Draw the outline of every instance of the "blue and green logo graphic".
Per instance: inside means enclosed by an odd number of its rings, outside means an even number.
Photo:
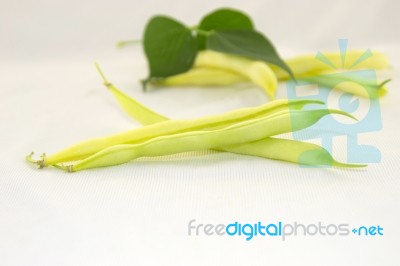
[[[346,56],[347,48],[348,43],[346,39],[339,39],[340,54],[339,65],[331,60],[324,53],[318,52],[315,58],[329,70],[301,77],[295,82],[287,82],[287,94],[289,99],[310,99],[324,101],[328,108],[341,110],[351,114],[356,117],[359,121],[352,121],[334,116],[327,116],[311,127],[297,132],[293,132],[293,138],[297,140],[319,140],[324,148],[332,154],[332,149],[335,138],[344,138],[347,145],[346,153],[347,157],[347,163],[377,163],[381,161],[381,154],[378,148],[361,142],[359,136],[361,134],[378,131],[382,129],[382,123],[379,103],[380,85],[378,84],[375,70],[371,69],[361,69],[360,66],[364,61],[373,56],[372,51],[368,49],[356,58],[354,56]]]

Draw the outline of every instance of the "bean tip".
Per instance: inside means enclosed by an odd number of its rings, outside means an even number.
[[[339,114],[350,118],[356,121],[359,121],[356,117],[347,112],[341,110],[331,109],[330,108],[329,113],[334,114]]]
[[[342,163],[337,161],[333,161],[332,167],[333,165],[333,167],[344,168],[364,168],[368,166],[368,164],[358,164],[346,163]]]
[[[310,103],[317,104],[325,105],[324,104],[326,103],[324,101],[320,100],[310,100]]]
[[[94,62],[96,69],[100,75],[103,80],[105,86],[108,88],[112,85],[107,79],[105,76],[98,63],[96,61]]]

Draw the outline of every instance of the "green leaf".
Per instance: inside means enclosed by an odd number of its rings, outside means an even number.
[[[207,40],[207,49],[230,54],[233,54],[246,57],[253,59],[267,62],[278,66],[288,72],[294,80],[294,75],[289,67],[280,57],[273,45],[267,38],[257,31],[246,29],[229,29],[227,30],[216,30],[210,33]]]
[[[177,21],[165,16],[154,16],[149,22],[146,27],[144,35],[144,50],[149,63],[149,78],[162,78],[185,72],[191,68],[197,53],[197,46],[196,37],[192,34],[192,30],[187,28],[186,26]]]
[[[254,27],[252,22],[250,18],[245,14],[237,10],[224,8],[216,10],[202,18],[202,19],[199,25],[199,29],[210,31],[208,30],[223,29],[253,29]]]
[[[245,14],[238,10],[225,8],[221,8],[210,13],[203,17],[198,27],[202,31],[209,31],[219,29],[254,29],[253,23],[249,17]],[[200,34],[198,37],[198,46],[201,50],[205,49],[207,40],[206,36]]]

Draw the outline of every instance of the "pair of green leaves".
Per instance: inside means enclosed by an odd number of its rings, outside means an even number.
[[[248,16],[239,11],[231,9],[219,9],[205,16],[197,27],[192,28],[188,27],[173,19],[165,16],[156,16],[151,19],[146,27],[144,35],[144,50],[149,63],[150,74],[148,79],[157,78],[163,78],[188,71],[193,65],[196,55],[199,50],[207,49],[229,54],[233,54],[267,62],[278,66],[285,70],[293,77],[291,70],[280,57],[271,42],[262,34],[255,30],[252,22]]]

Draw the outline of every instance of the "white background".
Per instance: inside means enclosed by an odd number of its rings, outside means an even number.
[[[3,0],[0,5],[0,145],[0,265],[399,265],[400,210],[399,181],[400,159],[399,124],[400,108],[399,78],[400,52],[398,1],[126,1],[122,0],[106,1]],[[190,25],[196,24],[203,14],[222,6],[238,7],[251,15],[258,29],[267,34],[284,57],[302,53],[337,49],[337,38],[349,38],[349,48],[376,49],[389,55],[395,69],[381,75],[393,77],[388,95],[381,100],[383,130],[360,137],[360,142],[376,146],[382,151],[382,162],[361,170],[325,169],[309,169],[286,163],[230,154],[204,151],[153,159],[143,159],[121,166],[67,174],[54,169],[38,170],[25,163],[24,156],[31,151],[51,153],[80,140],[127,130],[138,125],[121,111],[109,92],[104,89],[92,63],[96,59],[113,82],[126,92],[156,110],[171,117],[192,117],[261,104],[267,100],[260,90],[252,87],[204,89],[193,88],[161,89],[143,93],[137,81],[147,75],[147,67],[140,46],[117,50],[114,43],[119,40],[141,38],[143,28],[148,18],[155,14],[168,14]],[[284,240],[258,237],[247,243],[242,237],[188,237],[187,224],[193,217],[198,223],[263,222],[346,223],[353,225],[381,225],[384,229],[384,237],[298,237]],[[333,154],[343,159],[345,148],[343,140],[338,140]],[[286,88],[282,83],[279,96]]]

